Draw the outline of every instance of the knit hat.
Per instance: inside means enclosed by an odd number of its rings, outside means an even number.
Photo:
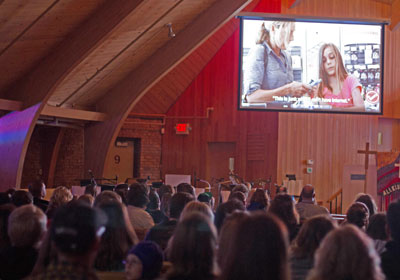
[[[163,255],[162,251],[159,246],[155,243],[151,241],[142,241],[135,246],[130,250],[128,254],[133,254],[137,256],[140,260],[143,266],[142,273],[142,279],[153,279],[159,276],[162,267],[163,259]]]

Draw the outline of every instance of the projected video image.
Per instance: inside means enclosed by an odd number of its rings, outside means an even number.
[[[366,113],[381,114],[382,78],[382,64],[383,46],[381,45],[383,28],[382,24],[364,24],[313,22],[285,21],[258,19],[242,19],[241,62],[240,92],[239,101],[241,109],[292,111],[301,111]]]

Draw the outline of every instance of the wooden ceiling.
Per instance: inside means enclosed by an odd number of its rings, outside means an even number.
[[[6,0],[0,3],[0,77],[0,109],[16,110],[26,108],[40,102],[59,108],[72,108],[96,111],[97,103],[119,83],[141,66],[158,50],[174,39],[167,24],[172,23],[172,32],[177,35],[200,15],[207,12],[218,0],[74,0]],[[216,43],[209,43],[210,50],[204,49],[195,55],[200,63],[195,68],[202,68],[224,41],[218,38]],[[161,109],[163,114],[174,101],[172,96]],[[224,28],[224,34],[232,34],[232,24]],[[194,70],[192,74],[186,75],[188,81],[193,79],[199,70]],[[186,62],[190,67],[194,63]],[[157,68],[158,64],[150,65]],[[183,82],[185,88],[188,82]],[[185,74],[185,70],[179,73]]]

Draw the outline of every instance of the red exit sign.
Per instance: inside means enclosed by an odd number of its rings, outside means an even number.
[[[189,132],[191,129],[189,124],[187,123],[177,123],[175,127],[176,133],[177,134],[189,134]]]

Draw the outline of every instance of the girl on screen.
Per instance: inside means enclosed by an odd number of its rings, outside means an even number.
[[[301,96],[309,91],[311,87],[305,84],[293,81],[292,61],[290,55],[286,50],[290,42],[294,39],[293,34],[295,30],[295,23],[291,22],[273,21],[269,29],[265,28],[265,23],[261,23],[261,29],[255,46],[250,50],[246,67],[244,73],[244,93],[246,101],[250,103],[279,100],[279,97],[286,96]]]
[[[317,91],[317,97],[324,99],[323,102],[337,108],[346,108],[363,111],[365,110],[364,103],[361,93],[362,91],[362,87],[357,78],[348,74],[344,66],[342,57],[337,47],[333,43],[322,44],[319,53],[319,74],[321,81]]]

